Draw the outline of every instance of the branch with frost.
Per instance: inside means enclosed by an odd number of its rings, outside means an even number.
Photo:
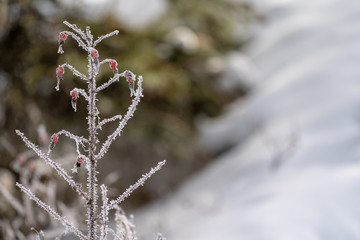
[[[32,193],[29,189],[25,188],[22,184],[18,183],[16,183],[16,186],[21,189],[21,191],[27,194],[29,198],[35,202],[35,203],[46,211],[51,216],[55,219],[59,221],[71,232],[81,239],[86,240],[88,240],[85,235],[65,218],[60,216],[56,211],[49,206],[43,202]]]
[[[75,90],[84,97],[86,101],[89,101],[90,99],[85,90],[83,89],[77,88],[72,89]]]
[[[67,63],[65,63],[60,66],[66,67],[70,70],[71,70],[74,75],[77,76],[83,80],[87,81],[89,80],[87,76],[84,74],[75,69],[76,68],[71,65]]]
[[[101,188],[102,200],[103,203],[101,211],[102,219],[101,229],[100,240],[105,240],[107,239],[108,223],[109,222],[108,217],[109,212],[108,209],[108,200],[107,193],[108,191],[105,185],[104,184],[99,188]]]
[[[156,167],[152,168],[151,169],[148,173],[144,174],[136,183],[127,188],[125,192],[118,197],[117,199],[110,201],[110,205],[108,207],[108,211],[112,210],[113,209],[119,204],[125,200],[132,192],[138,188],[138,187],[143,186],[147,179],[148,179],[155,173],[160,170],[162,166],[166,163],[166,160],[162,160],[164,161],[159,162]]]
[[[94,47],[103,40],[114,35],[116,35],[120,32],[117,30],[114,31],[105,35],[103,35],[99,37],[98,38],[94,43],[93,45]]]
[[[125,76],[124,74],[125,72],[119,74],[115,74],[115,76],[113,77],[107,82],[103,84],[96,89],[96,93],[97,92],[101,91],[108,87],[113,83],[117,81],[119,81],[120,76],[121,77],[124,77]]]
[[[117,128],[112,134],[108,136],[106,141],[103,144],[101,149],[97,155],[96,156],[97,160],[102,158],[108,150],[112,143],[116,138],[118,135],[120,136],[122,130],[126,125],[128,121],[133,115],[140,100],[143,95],[142,94],[142,80],[143,82],[142,76],[139,76],[138,81],[138,87],[135,94],[135,98],[132,100],[132,104],[130,105],[126,114],[123,118],[119,124]]]
[[[93,34],[92,36],[90,28],[88,25],[86,28],[86,34],[88,38],[90,43],[92,43],[93,39]]]
[[[82,30],[78,28],[76,24],[71,24],[65,20],[66,21],[63,21],[64,24],[80,35],[83,39],[83,40],[88,41],[88,39],[86,35]],[[89,45],[89,42],[88,43]]]
[[[85,44],[81,39],[81,38],[72,32],[68,31],[62,31],[64,32],[71,36],[72,38],[78,42],[78,45],[86,51],[88,51],[88,47]]]
[[[58,174],[66,180],[71,187],[80,195],[87,201],[89,200],[86,194],[82,189],[81,185],[75,182],[70,175],[66,174],[68,173],[56,163],[52,160],[44,153],[34,144],[27,139],[21,131],[17,130],[16,129],[16,134],[20,136],[26,145],[26,146],[30,148],[42,159],[54,169],[55,169]]]
[[[103,125],[105,125],[107,123],[114,121],[118,119],[120,120],[122,117],[122,115],[116,115],[110,118],[107,118],[98,123],[98,126],[97,124],[96,129],[100,129],[101,130]]]
[[[81,144],[84,150],[85,148],[84,142],[85,143],[89,144],[87,143],[89,142],[88,139],[84,138],[85,137],[75,135],[71,133],[70,132],[65,130],[62,130],[57,133],[59,135],[64,135],[74,140],[76,144],[76,150],[79,156],[80,155],[81,155],[79,148],[79,144]]]

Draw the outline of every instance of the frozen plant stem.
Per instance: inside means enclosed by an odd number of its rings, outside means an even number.
[[[94,43],[90,28],[88,26],[85,33],[75,25],[64,21],[64,24],[75,32],[64,31],[59,34],[59,48],[58,53],[64,53],[63,46],[68,36],[71,36],[79,45],[83,49],[88,52],[88,75],[83,74],[67,63],[58,66],[56,70],[57,83],[56,90],[60,91],[60,84],[64,79],[65,67],[70,70],[73,74],[86,82],[88,86],[87,90],[75,88],[69,93],[72,96],[71,103],[75,111],[77,102],[79,95],[83,96],[87,103],[88,117],[87,115],[88,127],[88,138],[77,136],[65,130],[62,130],[53,134],[50,141],[49,150],[47,154],[43,153],[37,146],[26,138],[23,133],[18,130],[15,131],[22,139],[28,147],[35,151],[39,157],[55,169],[57,173],[65,179],[69,184],[86,202],[85,206],[87,210],[86,218],[87,228],[87,237],[73,224],[57,213],[49,206],[44,203],[29,190],[21,184],[16,185],[41,207],[66,227],[66,230],[73,233],[81,239],[88,240],[106,240],[108,231],[114,235],[115,239],[128,239],[128,236],[117,236],[115,232],[108,227],[108,220],[109,212],[114,209],[137,188],[143,185],[145,181],[165,164],[165,161],[159,162],[157,166],[141,177],[135,184],[130,186],[126,191],[117,198],[109,202],[107,196],[107,189],[105,185],[101,186],[103,204],[101,208],[101,213],[98,213],[98,188],[97,167],[98,161],[104,157],[116,137],[120,135],[128,120],[133,117],[135,111],[137,106],[140,102],[142,96],[142,78],[140,75],[136,80],[136,75],[127,70],[120,74],[118,72],[116,59],[106,59],[99,62],[99,52],[94,47],[104,39],[118,34],[118,31],[114,31],[108,34],[100,36]],[[129,85],[132,102],[123,118],[120,114],[101,120],[99,116],[99,112],[96,106],[97,98],[97,93],[109,87],[114,83],[118,81],[120,77],[124,77]],[[61,135],[63,135],[75,141],[76,145],[76,151],[78,155],[73,172],[75,173],[84,161],[85,162],[87,173],[87,192],[82,190],[81,184],[75,182],[72,177],[57,163],[50,159],[50,155],[59,140]],[[96,152],[96,147],[99,142],[97,135],[97,131],[102,129],[102,125],[114,121],[119,121],[117,128],[112,132],[102,144],[100,151]],[[96,84],[96,79],[100,67],[105,63],[109,63],[110,68],[115,75],[99,87]],[[101,230],[100,239],[98,236],[99,229]],[[136,91],[134,88],[137,79],[137,86]],[[83,154],[87,153],[87,157]]]

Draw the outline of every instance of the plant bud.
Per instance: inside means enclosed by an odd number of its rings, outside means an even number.
[[[51,151],[55,146],[59,139],[59,135],[55,133],[51,136],[50,141],[50,145],[49,147]]]
[[[71,101],[72,106],[75,112],[77,111],[77,98],[79,97],[79,93],[77,89],[75,89],[71,91],[70,94],[72,98]]]
[[[129,88],[131,93],[130,96],[134,96],[135,94],[134,88],[135,76],[131,71],[127,70],[125,72],[125,76],[126,80],[129,84]]]
[[[116,60],[111,60],[109,63],[110,68],[113,70],[114,74],[117,74],[118,72],[117,66],[118,64]]]
[[[62,48],[63,44],[64,44],[66,39],[67,39],[68,35],[68,33],[64,32],[60,32],[59,37],[59,44],[58,53],[63,54],[64,52]]]

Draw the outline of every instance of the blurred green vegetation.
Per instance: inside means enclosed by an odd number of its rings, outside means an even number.
[[[73,87],[85,87],[83,81],[75,77],[67,70],[58,93],[54,88],[56,84],[55,70],[58,64],[68,62],[85,74],[87,70],[86,54],[71,37],[65,42],[63,55],[57,55],[57,38],[60,31],[69,29],[61,23],[64,19],[84,29],[89,24],[95,38],[117,29],[120,35],[104,40],[98,47],[100,58],[115,58],[119,64],[119,71],[129,70],[144,77],[144,97],[133,119],[103,161],[105,172],[120,169],[121,181],[116,185],[122,190],[158,161],[165,159],[169,159],[165,173],[161,174],[141,192],[137,196],[142,196],[139,201],[127,201],[135,205],[154,197],[173,186],[180,180],[206,163],[210,157],[199,148],[195,134],[194,119],[200,115],[215,116],[221,113],[222,107],[237,96],[230,96],[217,88],[214,81],[220,74],[209,68],[207,61],[212,57],[223,58],[227,52],[239,49],[243,45],[242,31],[256,20],[253,10],[246,4],[233,1],[215,0],[188,1],[184,0],[169,0],[168,10],[155,21],[141,29],[128,29],[112,15],[104,13],[101,18],[91,21],[80,4],[75,7],[66,7],[58,1],[31,0],[14,0],[12,1],[0,1],[0,127],[0,152],[2,157],[0,167],[8,167],[16,152],[26,148],[14,134],[14,129],[20,129],[31,139],[36,139],[36,127],[44,123],[50,133],[63,129],[67,129],[79,135],[87,136],[85,124],[86,112],[85,102],[80,98],[78,105],[78,112],[74,113],[71,107],[69,92]],[[99,107],[102,117],[110,117],[116,114],[124,114],[131,101],[126,81],[121,81],[99,94]],[[114,73],[105,65],[101,70],[99,84],[108,80]],[[116,125],[110,123],[99,136],[104,140]],[[51,5],[56,11],[50,15],[40,11],[43,4]]]

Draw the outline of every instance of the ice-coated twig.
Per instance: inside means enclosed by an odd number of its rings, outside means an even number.
[[[88,40],[86,34],[79,28],[78,28],[76,24],[71,24],[65,20],[64,22],[63,20],[63,23],[74,31],[78,34],[83,38],[83,40],[87,41]]]
[[[87,81],[89,80],[87,76],[84,74],[75,69],[76,68],[71,65],[67,63],[65,63],[60,66],[66,67],[70,70],[71,70],[74,75],[77,76],[83,80]]]
[[[16,134],[20,136],[26,145],[26,146],[30,148],[41,158],[54,169],[55,169],[58,174],[66,180],[71,187],[80,195],[87,201],[89,200],[86,194],[82,189],[81,185],[75,182],[70,175],[66,174],[68,173],[56,163],[52,160],[44,153],[34,144],[27,139],[21,131],[17,130],[16,129]]]
[[[90,46],[93,41],[93,34],[92,36],[90,28],[88,25],[86,28],[86,34],[90,42]]]
[[[103,203],[101,211],[102,218],[100,240],[105,240],[107,239],[108,223],[109,222],[108,217],[109,212],[107,207],[108,205],[108,200],[107,193],[108,191],[105,185],[104,184],[99,188],[101,188],[102,200]]]
[[[9,204],[16,210],[19,215],[24,216],[25,216],[26,213],[24,208],[20,202],[8,192],[8,191],[0,182],[0,192]]]
[[[94,47],[103,40],[114,35],[116,35],[120,32],[117,30],[114,31],[105,35],[103,35],[99,37],[98,38],[94,43],[93,45]]]
[[[75,88],[72,90],[75,90],[84,97],[86,101],[89,101],[89,97],[84,89],[79,88]]]
[[[47,212],[48,212],[50,216],[59,221],[71,232],[81,239],[86,240],[88,240],[85,235],[65,218],[60,216],[56,211],[49,206],[43,202],[37,197],[28,189],[23,186],[22,184],[18,183],[16,183],[16,186],[21,189],[21,191],[27,194],[29,198],[35,202],[36,202],[36,204],[42,208]]]
[[[98,124],[96,127],[96,128],[101,130],[103,125],[105,125],[107,123],[114,121],[118,119],[120,120],[123,117],[120,115],[117,115],[113,116],[114,117],[104,119],[100,122]]]
[[[108,211],[112,210],[113,209],[119,204],[125,200],[131,193],[139,187],[143,185],[148,178],[149,178],[155,173],[160,170],[162,166],[166,163],[166,160],[162,160],[164,161],[159,162],[156,167],[152,168],[151,169],[148,173],[144,174],[136,183],[127,188],[125,192],[118,197],[117,199],[110,201],[110,203],[108,207]]]
[[[140,100],[143,95],[142,94],[142,80],[143,82],[142,76],[139,76],[138,81],[138,87],[136,91],[135,97],[132,101],[132,104],[130,105],[126,114],[123,118],[119,124],[117,128],[112,134],[108,136],[106,141],[103,144],[101,149],[97,155],[96,154],[96,159],[101,159],[105,154],[108,150],[113,141],[115,140],[118,135],[120,135],[122,130],[126,125],[128,121],[133,115]]]
[[[101,65],[109,62],[114,59],[106,59],[102,60],[99,64],[100,67]]]
[[[77,35],[72,32],[68,31],[62,31],[64,32],[71,36],[72,38],[78,42],[78,45],[86,51],[88,51],[88,47],[85,44],[81,39],[81,38],[77,36]]]
[[[76,150],[79,156],[80,155],[81,155],[79,148],[79,146],[80,144],[83,148],[84,149],[86,148],[84,144],[84,143],[88,144],[88,139],[84,138],[85,137],[75,135],[71,133],[70,132],[65,130],[62,130],[57,133],[59,135],[64,135],[72,139],[76,142]]]
[[[117,81],[119,81],[120,76],[121,77],[124,77],[125,76],[124,73],[125,72],[118,74],[116,74],[107,82],[103,84],[96,89],[96,93],[97,92],[101,91],[108,87],[113,83]]]

